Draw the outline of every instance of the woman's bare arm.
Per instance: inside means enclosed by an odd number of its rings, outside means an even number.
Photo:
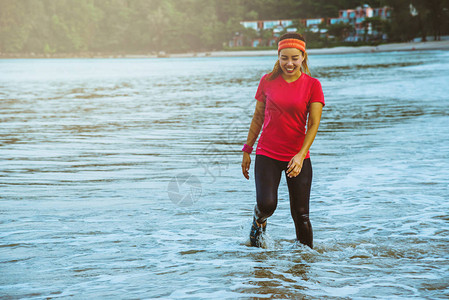
[[[265,108],[265,102],[257,101],[255,110],[249,130],[246,145],[253,147],[258,137],[263,125],[264,120]],[[243,157],[241,167],[242,165],[242,172],[245,178],[249,180],[249,174],[248,172],[250,167],[251,159],[249,154],[243,151]]]
[[[262,128],[262,127],[264,120],[265,107],[265,103],[260,101],[257,101],[255,110],[249,130],[246,144],[249,146],[253,147],[255,143]]]
[[[304,140],[303,145],[299,153],[303,158],[305,158],[309,150],[312,145],[317,133],[320,123],[322,112],[323,105],[319,102],[314,102],[310,104],[309,111],[309,115],[307,127],[307,131]]]
[[[287,176],[292,177],[296,177],[300,173],[302,168],[303,162],[316,136],[319,126],[321,118],[322,112],[323,104],[319,102],[314,102],[310,104],[309,111],[309,117],[307,126],[307,130],[301,150],[292,158],[288,165]]]

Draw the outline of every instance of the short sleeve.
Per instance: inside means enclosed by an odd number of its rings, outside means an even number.
[[[255,97],[256,100],[260,101],[265,103],[266,97],[265,92],[265,88],[266,78],[267,74],[263,76],[260,81],[259,84]]]
[[[313,84],[311,90],[310,96],[309,103],[310,104],[314,102],[318,102],[322,103],[323,106],[325,106],[324,94],[323,93],[321,83],[320,84],[319,80],[315,79]]]

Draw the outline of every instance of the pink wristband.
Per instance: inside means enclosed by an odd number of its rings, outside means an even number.
[[[253,152],[253,147],[251,147],[246,144],[245,144],[242,149],[243,152],[247,152],[245,153],[251,154],[252,150]]]

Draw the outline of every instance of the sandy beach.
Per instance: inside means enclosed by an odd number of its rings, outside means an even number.
[[[317,49],[309,49],[308,52],[311,55],[339,54],[356,53],[382,52],[397,51],[409,51],[432,50],[449,50],[449,41],[431,41],[429,42],[420,42],[398,43],[384,44],[377,46],[342,47],[325,48]],[[255,50],[253,51],[221,51],[197,53],[175,54],[171,54],[170,57],[190,57],[195,56],[200,57],[204,56],[215,57],[248,56],[273,56],[277,55],[277,50]]]
[[[19,58],[166,58],[211,57],[228,57],[251,56],[277,56],[277,50],[248,50],[246,51],[222,51],[200,52],[180,53],[157,55],[153,53],[143,54],[120,54],[90,53],[58,53],[50,55],[48,54],[21,53],[0,53],[0,58],[10,59]],[[383,44],[378,46],[337,47],[330,48],[310,49],[308,51],[309,55],[323,55],[336,54],[359,53],[379,52],[402,51],[442,50],[449,50],[449,39],[442,41],[416,42]]]

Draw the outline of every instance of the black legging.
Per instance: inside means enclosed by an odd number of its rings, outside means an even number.
[[[255,177],[257,200],[257,204],[255,208],[255,214],[259,223],[263,223],[267,218],[273,214],[277,206],[278,195],[278,189],[281,177],[281,172],[287,170],[288,162],[276,160],[263,155],[256,155],[255,164]],[[313,238],[312,227],[309,218],[309,203],[312,178],[312,167],[310,158],[304,160],[302,169],[298,176],[292,178],[286,177],[289,193],[291,214],[295,224],[297,240],[313,249]]]

